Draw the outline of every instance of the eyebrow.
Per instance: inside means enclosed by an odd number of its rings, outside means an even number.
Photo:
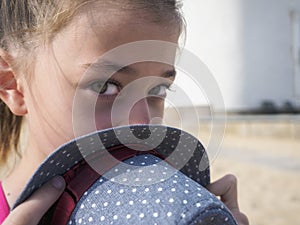
[[[136,74],[137,76],[138,72],[131,66],[130,65],[126,66],[120,65],[116,63],[108,61],[102,61],[100,62],[95,63],[91,63],[83,64],[82,66],[87,69],[96,70],[102,69],[109,70],[126,74]],[[166,71],[161,74],[161,77],[168,78],[175,78],[177,73],[174,67],[173,69],[169,70]]]

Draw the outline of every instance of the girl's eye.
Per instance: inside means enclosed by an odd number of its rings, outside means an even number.
[[[95,92],[99,94],[100,95],[117,95],[119,93],[119,89],[118,85],[114,83],[109,81],[104,83],[100,81],[96,81],[89,85],[89,89],[90,89]]]
[[[151,89],[148,93],[150,95],[160,97],[164,97],[162,98],[166,97],[167,93],[167,90],[169,90],[169,85],[163,84],[161,85],[159,85]]]

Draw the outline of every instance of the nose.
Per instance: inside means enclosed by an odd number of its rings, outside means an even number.
[[[153,124],[162,124],[163,111],[164,107],[160,105],[155,107],[153,106],[153,102],[149,102],[149,98],[143,98],[138,100],[138,101],[134,103],[126,101],[120,101],[116,104],[111,113],[111,125],[112,127],[128,125],[141,124],[146,124],[144,125]]]
[[[129,113],[129,124],[149,124],[151,119],[151,117],[149,109],[149,105],[146,98],[142,98],[144,99],[141,99],[137,102],[134,104]]]

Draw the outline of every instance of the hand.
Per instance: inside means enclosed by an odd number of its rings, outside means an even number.
[[[233,175],[227,175],[207,186],[207,188],[209,191],[217,196],[220,196],[221,201],[227,206],[236,220],[239,225],[249,225],[249,222],[247,216],[240,212],[238,204],[237,191],[237,178]]]
[[[65,187],[65,180],[61,177],[56,177],[51,180],[45,184],[39,189],[27,200],[12,211],[6,219],[2,225],[35,225],[39,222],[42,217],[51,206],[58,198],[61,194]]]

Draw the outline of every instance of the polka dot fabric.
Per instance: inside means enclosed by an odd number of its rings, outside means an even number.
[[[53,177],[57,175],[63,175],[71,168],[82,160],[88,158],[92,155],[98,153],[105,152],[109,149],[122,144],[145,146],[148,149],[153,149],[164,157],[172,166],[181,171],[189,177],[204,186],[208,185],[210,182],[209,163],[207,155],[203,146],[195,137],[184,131],[170,127],[158,125],[135,125],[133,126],[122,126],[99,131],[83,136],[71,141],[60,147],[49,156],[40,166],[29,181],[14,205],[14,208],[29,197],[32,193]]]
[[[44,183],[56,175],[63,175],[76,166],[80,165],[84,160],[88,162],[92,158],[97,165],[106,165],[106,161],[100,157],[104,154],[111,154],[118,146],[123,145],[140,151],[140,154],[118,163],[115,167],[104,173],[98,172],[102,175],[81,198],[72,214],[69,224],[235,224],[234,220],[224,205],[204,188],[210,181],[208,157],[201,143],[193,136],[179,129],[158,125],[136,125],[113,128],[92,133],[76,139],[60,147],[43,162],[30,180],[16,202],[13,208],[17,206],[25,200]],[[154,155],[146,154],[145,150],[154,151]],[[159,157],[154,156],[158,153]],[[115,157],[112,161],[116,161]]]
[[[226,208],[215,196],[208,192],[205,188],[172,167],[160,159],[152,155],[140,155],[124,161],[129,164],[133,162],[138,167],[133,171],[124,171],[120,173],[123,170],[117,166],[109,172],[116,174],[110,179],[101,178],[83,195],[74,211],[68,224],[170,224],[235,224],[234,219]],[[147,180],[156,177],[160,177],[164,171],[168,171],[172,175],[168,177],[150,185],[142,185],[142,180]],[[123,179],[128,177],[127,184]]]

